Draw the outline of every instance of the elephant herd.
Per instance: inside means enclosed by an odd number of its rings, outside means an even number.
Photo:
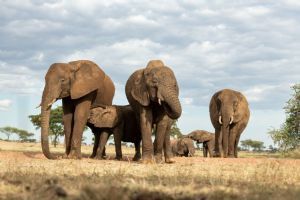
[[[239,92],[228,89],[220,90],[212,96],[209,107],[211,121],[215,129],[215,134],[202,130],[197,130],[175,141],[170,139],[170,131],[173,121],[181,116],[182,110],[179,98],[179,87],[173,71],[160,60],[152,60],[148,62],[147,66],[132,73],[126,82],[125,91],[129,105],[111,105],[115,94],[115,86],[110,77],[94,62],[86,60],[80,60],[67,63],[56,63],[51,65],[45,76],[45,83],[41,103],[41,142],[43,154],[49,159],[56,159],[57,157],[50,153],[48,140],[50,112],[52,104],[58,99],[62,99],[64,132],[65,136],[65,153],[62,158],[81,159],[81,145],[82,137],[85,126],[89,126],[95,137],[93,151],[91,157],[101,159],[105,154],[105,146],[109,136],[113,134],[115,143],[116,159],[122,159],[121,141],[134,143],[135,149],[134,162],[142,159],[142,163],[173,163],[173,155],[193,156],[195,152],[193,142],[202,143],[204,156],[210,155],[216,157],[237,157],[237,147],[240,136],[248,122],[250,114],[246,98]],[[152,142],[152,133],[156,137]],[[142,147],[142,154],[140,150],[140,143]]]

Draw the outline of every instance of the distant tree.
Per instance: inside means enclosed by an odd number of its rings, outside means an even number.
[[[30,137],[31,137],[35,134],[31,133],[30,133],[24,130],[19,130],[18,134],[20,141],[25,142],[35,142],[35,139],[30,139]]]
[[[6,135],[8,142],[10,138],[10,137],[12,134],[16,134],[17,132],[17,128],[12,127],[8,126],[0,128],[0,132],[4,133]]]
[[[4,127],[0,128],[0,132],[4,133],[7,137],[7,140],[9,140],[10,136],[13,134],[15,134],[19,136],[20,141],[31,141],[34,139],[29,139],[30,136],[31,138],[34,134],[33,133],[29,133],[28,131],[20,129],[13,127],[5,126],[7,127]]]
[[[182,136],[182,134],[180,130],[177,125],[177,120],[174,120],[171,127],[170,134],[172,136],[175,138],[183,137]]]
[[[54,109],[52,109],[50,114],[49,131],[49,136],[53,136],[52,139],[53,146],[56,147],[59,141],[59,136],[63,136],[64,134],[63,122],[62,118],[63,114],[63,111],[61,106],[59,106]],[[41,115],[39,114],[37,115],[30,115],[29,117],[31,121],[37,130],[41,128]]]
[[[243,149],[249,151],[252,144],[252,140],[248,139],[246,140],[240,141],[240,143]]]
[[[262,151],[265,147],[264,146],[264,142],[258,141],[254,141],[253,139],[251,146],[254,152],[255,151]]]
[[[273,141],[277,146],[278,144],[279,149],[284,152],[294,149],[300,146],[300,84],[295,84],[295,85],[291,87],[293,91],[292,97],[287,102],[285,107],[284,108],[286,114],[286,118],[285,123],[281,125],[282,126],[278,129],[274,129],[269,130],[268,134],[270,135]]]
[[[251,149],[254,151],[262,151],[262,150],[264,147],[265,149],[264,144],[263,142],[249,139],[241,141],[241,145],[243,148],[244,149],[249,151]]]

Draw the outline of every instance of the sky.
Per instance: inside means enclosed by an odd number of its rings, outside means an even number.
[[[300,81],[300,1],[296,0],[209,1],[197,0],[162,0],[158,1],[132,0],[112,0],[108,1],[90,0],[52,0],[48,1],[36,0],[0,0],[0,127],[12,126],[28,130],[35,133],[35,137],[39,140],[40,134],[29,121],[28,115],[37,114],[41,111],[35,108],[40,103],[45,74],[52,63],[86,59],[96,62],[114,81],[116,88],[114,104],[125,105],[127,101],[124,90],[126,81],[135,70],[145,67],[149,59],[162,59],[167,66],[172,68],[178,81],[183,112],[177,124],[184,134],[199,129],[215,132],[210,121],[208,107],[211,96],[220,89],[229,88],[242,92],[248,100],[251,113],[250,121],[240,140],[251,139],[263,141],[267,145],[273,144],[267,133],[271,128],[279,128],[285,119],[284,105],[291,96],[291,86]],[[89,131],[83,134],[89,141],[92,136]]]

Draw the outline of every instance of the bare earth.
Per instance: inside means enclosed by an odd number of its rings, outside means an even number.
[[[64,159],[54,160],[47,160],[41,152],[40,144],[5,142],[0,140],[0,199],[298,199],[300,195],[300,160],[294,159],[287,159],[269,158],[273,155],[251,154],[240,153],[241,157],[248,157],[235,159],[209,158],[202,158],[199,150],[195,158],[175,157],[176,164],[154,164],[146,165],[131,161],[134,152],[132,148],[123,147],[124,157],[123,161],[113,161],[114,147],[109,146],[107,151],[110,158],[106,160],[97,160],[89,159],[88,156],[92,149],[92,146],[83,146],[82,151],[84,156],[83,160],[68,160]],[[61,155],[63,151],[63,146],[50,149]]]

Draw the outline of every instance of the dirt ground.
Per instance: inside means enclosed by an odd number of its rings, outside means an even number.
[[[114,146],[107,146],[108,160],[96,160],[88,158],[93,146],[82,146],[83,160],[70,160],[66,159],[50,160],[46,159],[41,152],[40,144],[7,142],[0,141],[0,199],[297,199],[300,195],[300,159],[277,159],[276,155],[240,153],[242,158],[203,158],[198,150],[195,157],[175,157],[176,164],[153,164],[147,165],[131,161],[134,153],[134,148],[123,147],[123,161],[114,161]],[[51,147],[51,151],[59,155],[63,153],[63,145],[56,148]]]

